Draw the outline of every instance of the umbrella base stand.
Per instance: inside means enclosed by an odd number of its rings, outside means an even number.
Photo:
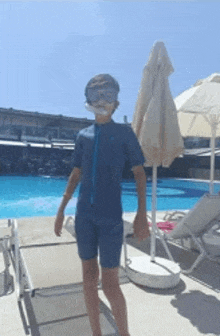
[[[176,287],[175,286],[179,283],[180,279],[180,274],[181,270],[178,264],[170,260],[164,259],[166,258],[156,257],[154,262],[151,261],[151,256],[145,255],[146,256],[133,257],[129,258],[129,263],[126,263],[126,273],[129,279],[135,283],[152,288],[163,289]]]

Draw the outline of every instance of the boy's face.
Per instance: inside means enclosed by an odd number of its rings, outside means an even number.
[[[106,88],[92,88],[88,89],[87,96],[87,98],[88,104],[92,107],[96,109],[91,112],[94,112],[96,116],[96,121],[99,122],[104,123],[111,119],[111,117],[117,107],[118,107],[119,103],[117,100],[117,92],[114,88],[108,87]]]

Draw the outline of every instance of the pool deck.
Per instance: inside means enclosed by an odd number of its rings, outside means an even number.
[[[220,259],[215,262],[206,260],[190,275],[181,274],[181,280],[175,288],[167,289],[152,289],[134,284],[127,277],[122,267],[120,271],[120,277],[121,287],[127,302],[129,326],[131,336],[171,336],[175,335],[182,336],[212,335],[220,336]],[[6,296],[3,289],[4,279],[3,273],[4,267],[4,260],[0,252],[0,336],[22,336],[27,334],[37,336],[90,336],[91,332],[83,298],[82,287],[78,286],[78,290],[60,289],[59,291],[68,295],[51,296],[46,292],[41,291],[33,298],[26,292],[21,305],[17,305],[16,290]],[[21,231],[23,238],[31,241],[33,237],[33,225],[37,225],[38,221],[45,221],[45,232],[39,232],[37,239],[46,243],[46,238],[56,242],[58,238],[53,234],[53,227],[54,217],[35,218],[28,218],[29,224],[28,229]],[[108,302],[101,289],[99,289],[101,320],[103,335],[108,336],[118,335]],[[169,247],[174,258],[183,268],[188,266],[197,256],[197,251],[186,250],[175,244],[170,244]],[[129,255],[133,256],[146,254],[149,250],[149,239],[139,244],[129,242],[128,247]],[[76,271],[73,275],[73,284],[82,282],[81,269],[78,257],[76,253],[73,257],[75,263]],[[125,213],[124,219],[132,222],[135,213]],[[157,221],[161,221],[166,213],[157,211]],[[14,289],[16,289],[14,268],[10,265],[10,273],[14,280]],[[167,258],[163,248],[158,245],[158,253]],[[7,220],[0,220],[0,228],[7,225]],[[48,235],[48,228],[51,229],[51,235]],[[18,222],[22,223],[21,218]]]

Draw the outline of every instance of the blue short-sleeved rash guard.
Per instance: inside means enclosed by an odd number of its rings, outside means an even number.
[[[121,219],[122,215],[121,194],[121,186],[122,174],[126,160],[131,168],[138,165],[143,165],[145,160],[141,149],[137,139],[134,133],[130,127],[122,124],[117,124],[112,119],[109,123],[103,124],[94,124],[87,128],[80,131],[77,138],[74,155],[74,167],[82,168],[82,174],[76,213],[77,216],[86,216],[94,215],[96,218]]]

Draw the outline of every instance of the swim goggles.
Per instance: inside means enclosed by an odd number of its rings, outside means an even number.
[[[118,93],[115,89],[111,88],[99,89],[88,88],[87,95],[87,101],[91,103],[94,102],[96,102],[102,99],[103,100],[107,101],[107,102],[111,103],[117,100],[117,97]]]

